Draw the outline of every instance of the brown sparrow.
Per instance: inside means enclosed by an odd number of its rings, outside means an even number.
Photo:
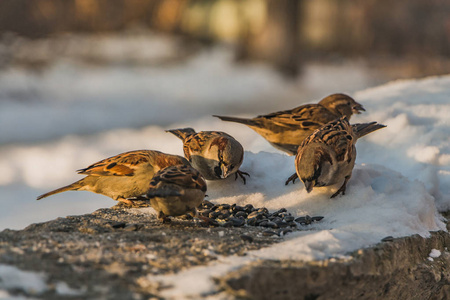
[[[308,104],[300,106],[290,110],[276,112],[265,115],[261,115],[251,119],[240,118],[214,115],[224,121],[230,121],[245,124],[258,133],[276,148],[288,153],[290,155],[296,155],[298,147],[306,137],[307,137],[314,131],[327,123],[343,116],[346,116],[348,120],[354,112],[359,115],[360,111],[365,111],[362,105],[358,103],[352,98],[344,94],[333,94],[324,98],[317,104]]]
[[[157,171],[168,166],[190,164],[187,160],[181,156],[166,154],[158,151],[146,150],[137,150],[123,153],[100,161],[76,172],[88,176],[67,186],[62,187],[37,197],[37,201],[51,195],[67,191],[89,191],[110,197],[115,200],[131,205],[132,201],[128,200],[127,198],[139,196],[147,192],[149,183]]]
[[[248,173],[240,171],[239,168],[243,162],[244,150],[241,144],[231,136],[223,132],[215,131],[202,131],[197,133],[191,128],[186,128],[182,129],[166,130],[182,139],[184,154],[193,167],[197,169],[208,180],[216,180],[226,178],[234,173],[236,180],[239,175],[245,184],[246,182],[244,175],[250,176]]]
[[[196,208],[201,204],[204,199],[207,188],[206,182],[200,172],[193,168],[187,165],[176,165],[167,167],[158,171],[150,182],[150,186],[147,192],[141,199],[149,199],[152,207],[157,211],[159,219],[164,222],[170,222],[169,216],[179,216],[188,213],[194,217],[198,215]]]
[[[303,182],[308,193],[315,187],[330,186],[343,181],[342,186],[330,197],[333,198],[340,194],[344,195],[347,183],[351,177],[355,162],[356,156],[356,150],[355,146],[356,142],[359,138],[376,130],[386,127],[386,126],[375,122],[350,125],[346,117],[342,117],[327,124],[315,131],[301,143],[298,149],[295,161],[296,171],[286,182],[286,186],[291,180],[294,184],[296,178],[300,178]]]

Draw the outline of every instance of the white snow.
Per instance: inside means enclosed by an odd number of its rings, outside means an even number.
[[[38,295],[42,293],[47,290],[46,279],[46,275],[42,273],[23,271],[15,267],[6,265],[0,264],[0,289],[4,290],[11,289],[20,289],[32,295]]]
[[[71,288],[67,283],[61,281],[56,283],[55,285],[47,284],[47,277],[45,273],[41,272],[24,271],[12,266],[0,264],[0,299],[31,299],[33,298],[9,295],[8,290],[19,290],[24,292],[29,295],[38,296],[49,290],[54,288],[57,294],[68,296],[81,296],[86,291]]]
[[[437,258],[441,256],[441,251],[436,249],[432,249],[429,255],[429,257],[433,258]]]
[[[163,293],[169,298],[204,295],[214,290],[212,278],[259,259],[281,259],[310,260],[334,257],[347,257],[348,252],[375,244],[387,236],[399,237],[415,234],[429,237],[429,231],[446,229],[439,212],[450,209],[450,76],[395,82],[353,93],[352,88],[340,90],[335,86],[318,90],[321,79],[317,72],[307,68],[309,79],[302,82],[286,83],[272,71],[259,65],[233,67],[229,53],[221,50],[201,53],[182,64],[173,66],[124,68],[116,65],[106,69],[79,65],[67,61],[59,62],[38,74],[18,69],[3,70],[0,74],[0,204],[0,229],[8,228],[19,229],[33,222],[45,221],[60,216],[79,214],[114,205],[114,200],[88,192],[70,192],[35,201],[39,194],[80,179],[75,171],[108,156],[135,149],[152,149],[182,155],[181,141],[163,130],[188,126],[200,130],[222,130],[236,137],[246,149],[242,170],[251,174],[246,186],[232,178],[218,182],[208,182],[209,200],[222,203],[252,204],[274,210],[284,207],[295,215],[325,216],[323,220],[308,227],[303,231],[285,235],[282,243],[250,253],[244,257],[219,257],[217,262],[169,276],[149,277],[149,280],[159,280],[172,287]],[[294,159],[276,150],[257,134],[245,126],[221,121],[209,115],[213,114],[244,115],[250,116],[294,107],[305,102],[314,102],[332,92],[348,92],[368,110],[352,118],[352,122],[378,121],[388,126],[363,138],[357,143],[358,154],[355,169],[345,195],[334,199],[328,198],[338,187],[315,188],[309,195],[300,181],[285,187],[284,182],[294,171]],[[292,101],[292,96],[300,87],[316,96]],[[321,68],[325,78],[345,77],[335,71]],[[34,289],[42,288],[42,279],[37,280]],[[286,102],[272,101],[278,98],[291,99]],[[58,289],[68,291],[63,283]]]
[[[430,77],[422,80],[404,81],[397,81],[378,87],[355,93],[355,98],[363,102],[368,114],[358,115],[358,121],[368,121],[375,120],[389,126],[373,135],[365,136],[365,142],[359,143],[359,162],[362,162],[362,157],[368,158],[363,162],[368,162],[386,165],[395,170],[399,171],[410,179],[417,179],[425,185],[429,193],[435,198],[438,209],[442,211],[450,209],[450,76]]]

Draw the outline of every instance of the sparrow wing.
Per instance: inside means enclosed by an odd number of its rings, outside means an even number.
[[[306,104],[290,110],[281,111],[258,117],[258,119],[265,120],[269,121],[275,125],[288,129],[293,130],[298,130],[300,126],[300,128],[306,130],[314,130],[319,128],[330,121],[336,119],[338,116],[335,115],[327,109],[320,105],[314,104]]]
[[[136,170],[146,164],[153,166],[156,170],[164,168],[169,166],[181,164],[189,164],[186,160],[180,156],[167,154],[158,151],[146,150],[137,150],[133,151],[127,152],[111,157],[105,159],[93,164],[86,168],[77,171],[79,174],[95,176],[133,176]]]
[[[78,170],[78,174],[88,175],[95,176],[130,176],[134,175],[135,171],[141,164],[145,163],[149,163],[151,158],[149,155],[148,150],[140,150],[136,151],[132,151],[124,153],[111,157],[102,160],[89,166],[86,168]]]

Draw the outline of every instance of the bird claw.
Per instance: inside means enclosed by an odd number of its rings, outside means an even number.
[[[237,180],[238,176],[243,180],[244,184],[246,184],[246,178],[243,176],[245,175],[250,177],[250,174],[249,173],[238,170],[235,174],[235,180]]]
[[[167,224],[171,223],[171,219],[167,216],[161,211],[158,214],[158,218],[163,224]]]
[[[295,183],[295,181],[298,177],[297,173],[295,173],[292,175],[286,180],[285,185],[288,185],[290,181],[291,183],[291,180],[294,185]]]
[[[345,195],[346,187],[346,185],[350,178],[350,176],[346,176],[343,185],[330,197],[331,199],[334,198],[340,194]]]
[[[330,197],[330,199],[334,198],[340,194],[345,195],[345,189],[346,188],[342,189],[342,187]]]
[[[134,203],[134,201],[130,199],[120,198],[116,201],[119,201],[119,203],[127,206],[131,206],[132,207]]]

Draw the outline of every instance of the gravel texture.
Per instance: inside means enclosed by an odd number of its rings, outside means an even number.
[[[205,204],[199,211],[204,214],[218,211],[222,214],[213,218],[216,223],[207,225],[197,220],[173,219],[170,224],[162,224],[154,214],[149,214],[149,208],[131,209],[119,208],[98,210],[90,214],[60,218],[45,223],[33,224],[21,231],[7,230],[0,232],[0,265],[12,265],[22,270],[46,273],[47,289],[43,292],[35,292],[20,288],[9,288],[7,292],[14,296],[30,297],[37,299],[160,299],[161,286],[156,282],[149,281],[148,275],[159,275],[175,273],[193,266],[204,265],[216,259],[220,255],[245,255],[246,251],[259,249],[281,241],[292,231],[308,229],[308,223],[320,221],[321,217],[293,216],[283,209],[271,213],[262,208],[251,208],[244,216],[241,207]],[[333,259],[307,263],[295,261],[261,261],[232,272],[222,278],[217,278],[217,289],[232,299],[242,298],[253,299],[404,299],[448,299],[450,295],[450,235],[440,230],[427,239],[417,236],[395,239],[387,236],[379,245],[348,254],[351,258],[342,261]],[[439,249],[443,254],[431,261],[428,256],[432,249]],[[61,282],[66,283],[72,293],[61,293]],[[241,219],[237,221],[229,223],[231,218]],[[228,210],[229,216],[223,215]]]
[[[47,284],[54,285],[60,281],[66,282],[72,289],[83,291],[83,299],[145,299],[157,296],[159,285],[140,284],[142,276],[169,274],[194,266],[206,264],[221,255],[243,255],[250,250],[255,250],[282,241],[284,235],[307,227],[294,222],[281,228],[246,225],[248,219],[236,217],[240,223],[230,224],[230,216],[217,218],[214,225],[207,225],[198,220],[173,219],[170,224],[163,224],[152,214],[148,213],[149,208],[133,209],[124,209],[119,206],[112,209],[100,209],[90,214],[60,218],[45,223],[33,224],[21,231],[5,230],[0,233],[0,264],[14,265],[20,269],[41,272],[49,275]],[[9,291],[9,293],[26,296],[37,296],[47,299],[64,299],[64,296],[51,289],[40,295],[30,295],[24,290]],[[256,210],[258,219],[275,218],[278,214],[269,214],[266,209],[251,208],[250,213]],[[216,207],[222,211],[232,206],[220,205]],[[205,207],[213,208],[208,202]]]

